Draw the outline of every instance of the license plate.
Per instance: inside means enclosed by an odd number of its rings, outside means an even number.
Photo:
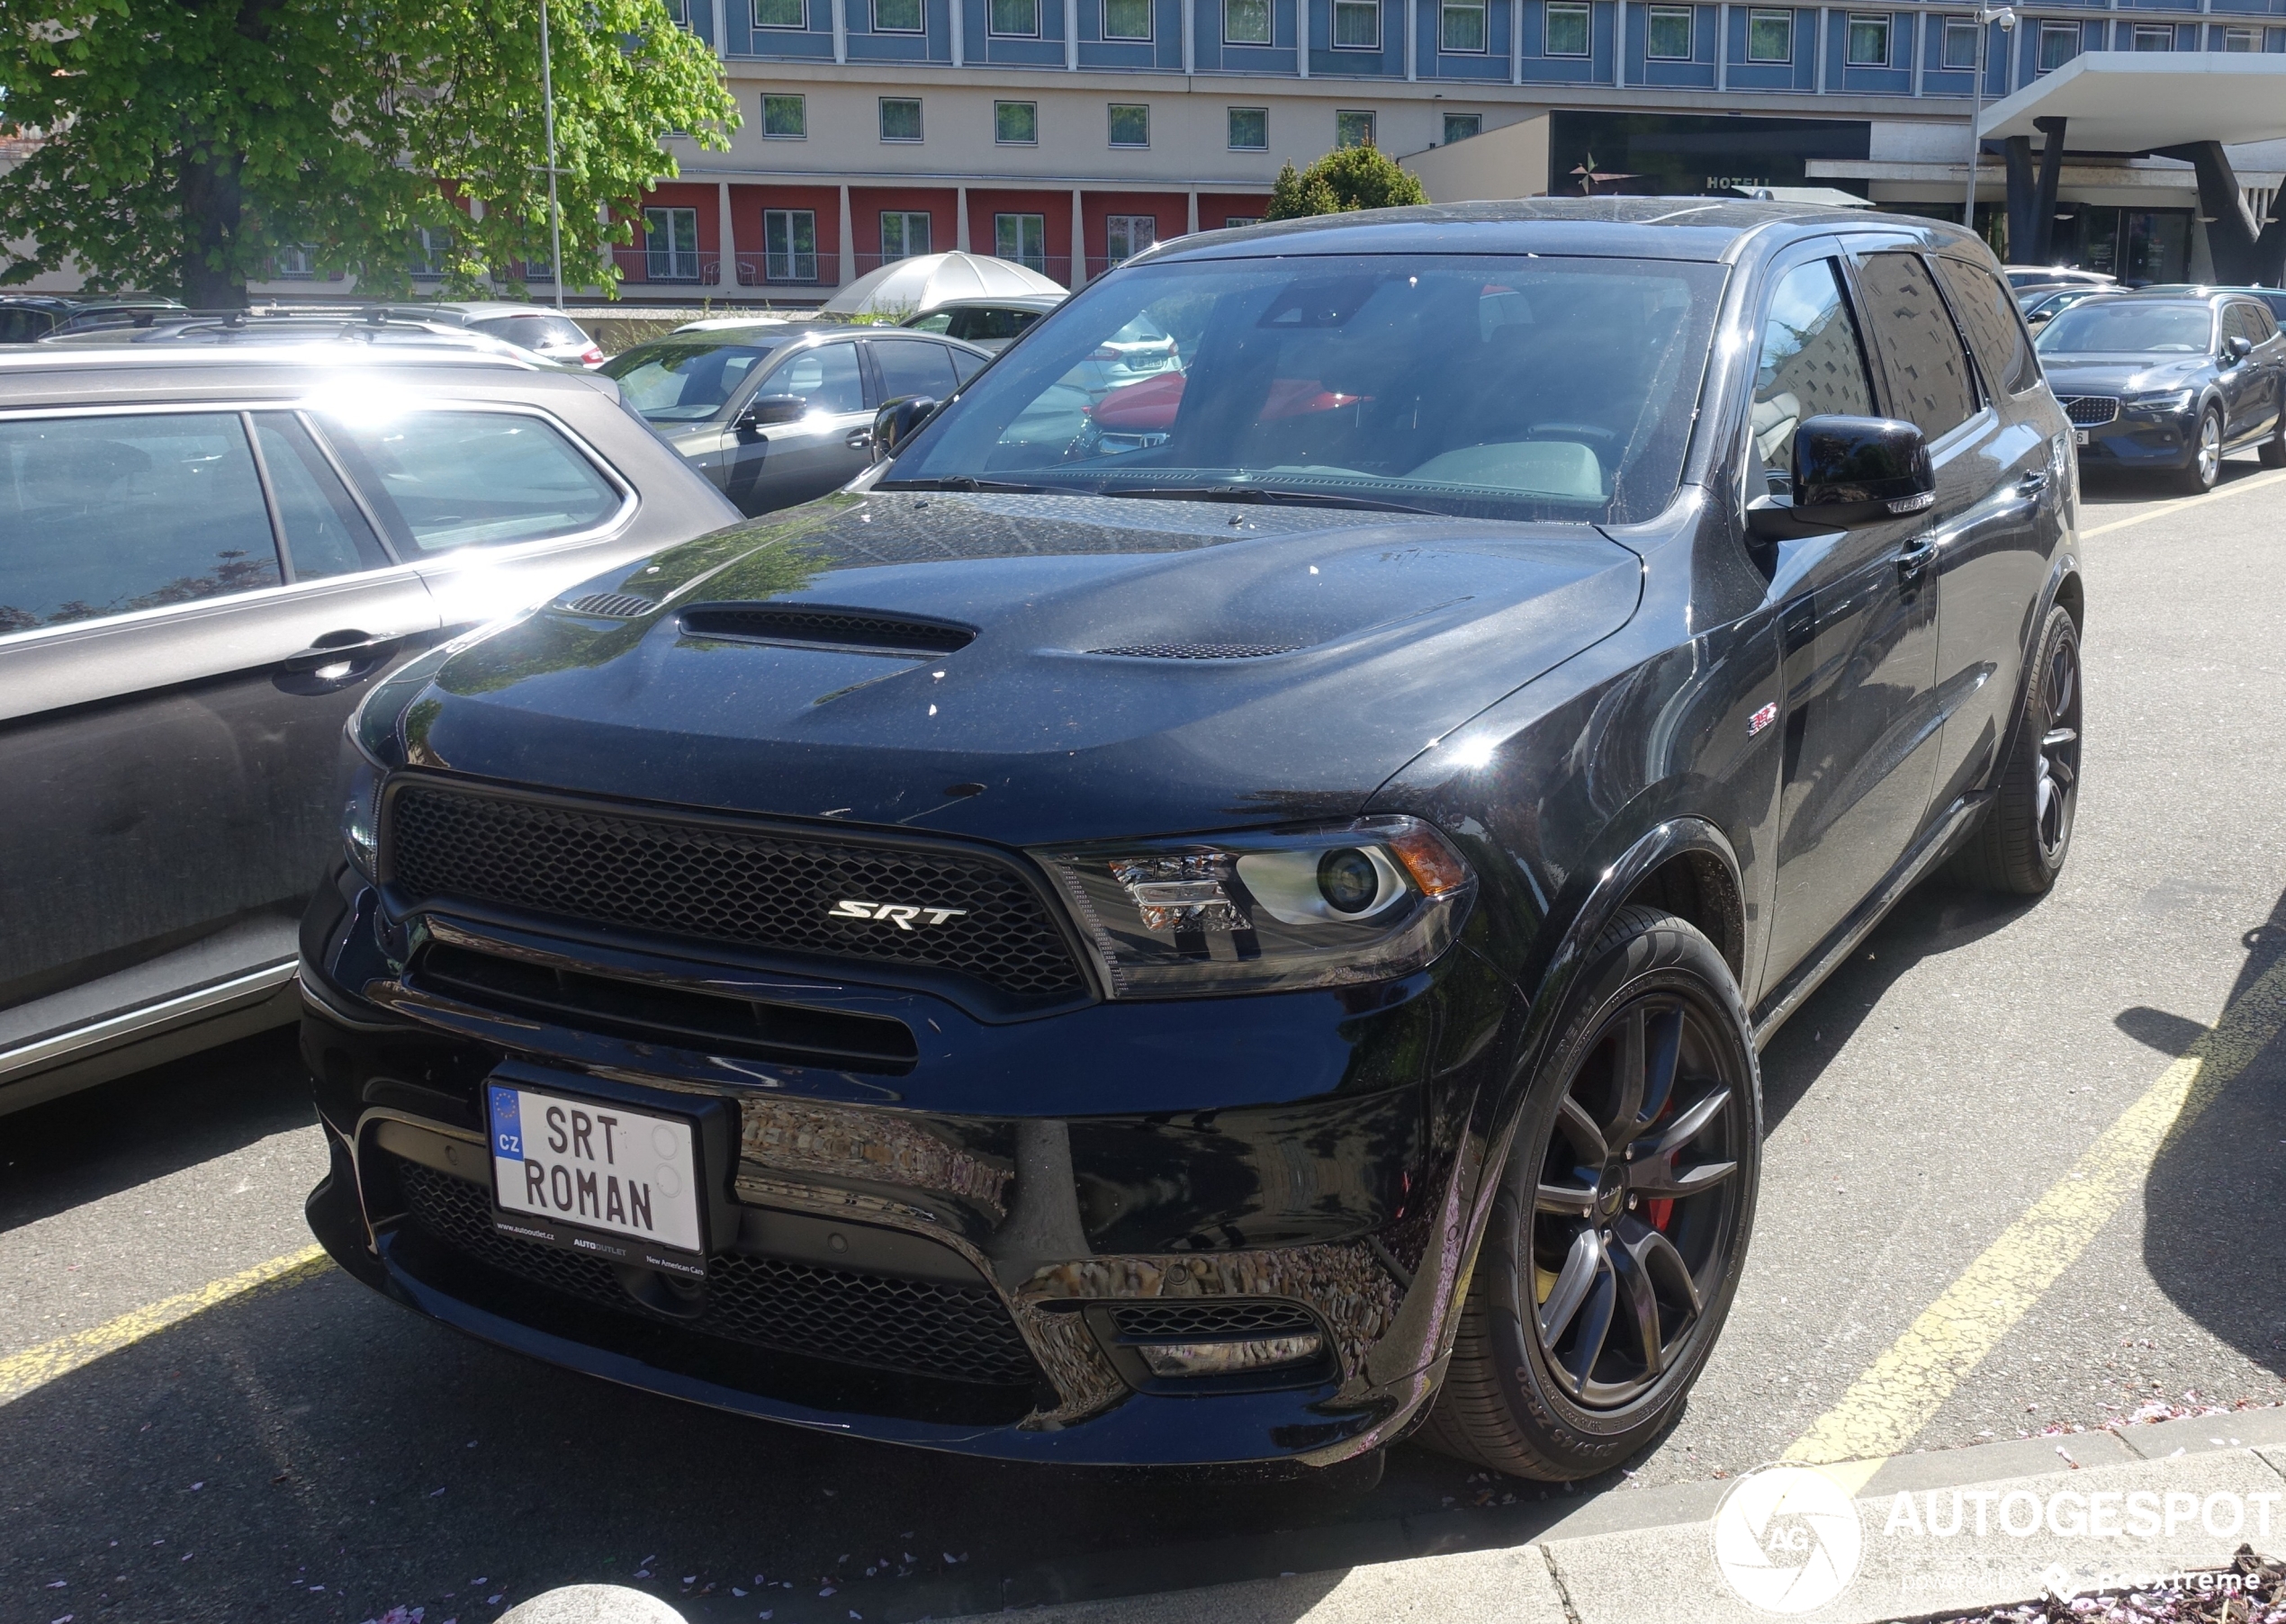
[[[700,1166],[696,1128],[690,1121],[634,1110],[614,1102],[564,1097],[498,1083],[487,1085],[495,1192],[495,1228],[508,1234],[623,1262],[698,1275],[704,1273]]]
[[[2074,428],[2074,444],[2075,447],[2084,446],[2089,444],[2089,430],[2083,428]]]

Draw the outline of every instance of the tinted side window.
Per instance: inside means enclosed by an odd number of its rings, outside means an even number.
[[[275,543],[241,420],[233,413],[183,413],[0,421],[0,634],[280,585]]]
[[[30,343],[49,332],[52,324],[45,313],[32,309],[18,308],[14,309],[0,309],[0,343]]]
[[[805,399],[808,410],[833,413],[853,413],[864,409],[855,345],[838,342],[803,351],[791,357],[761,388],[765,393],[795,395]]]
[[[913,330],[934,333],[945,333],[968,319],[972,312],[965,310],[940,310],[928,314],[906,324]],[[965,337],[970,336],[964,331],[955,335]]]
[[[963,384],[985,363],[985,358],[963,350],[949,350],[958,381]]]
[[[2038,381],[2039,372],[2015,301],[1998,279],[1981,267],[1942,257],[1937,263],[1974,351],[1994,388],[2012,394],[2030,389]]]
[[[619,510],[621,495],[568,441],[544,422],[523,414],[473,411],[410,411],[377,417],[324,417],[324,430],[392,535],[401,556],[434,555],[468,546],[503,545],[570,534],[605,524]]]
[[[385,567],[391,561],[371,527],[299,418],[290,413],[256,413],[256,438],[271,483],[297,579],[314,579]]]
[[[1773,292],[1765,316],[1750,412],[1751,440],[1769,489],[1781,494],[1789,488],[1795,433],[1800,421],[1821,414],[1873,415],[1876,408],[1859,336],[1832,261],[1821,259],[1786,272]]]
[[[2279,331],[2278,325],[2269,308],[2265,306],[2249,307],[2249,313],[2254,325],[2256,342],[2264,342],[2277,336]]]
[[[1933,441],[1963,422],[1976,410],[1976,398],[1962,344],[1924,263],[1916,254],[1896,252],[1868,255],[1860,263],[1860,282],[1866,294],[1868,318],[1883,355],[1891,415],[1920,426],[1925,436]]]
[[[872,345],[876,362],[880,370],[885,399],[920,396],[941,399],[958,386],[945,346],[927,341],[880,341]]]

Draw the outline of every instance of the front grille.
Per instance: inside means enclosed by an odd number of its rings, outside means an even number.
[[[1293,1335],[1318,1330],[1318,1322],[1300,1304],[1280,1299],[1252,1299],[1160,1301],[1118,1306],[1113,1312],[1113,1320],[1123,1336],[1140,1341],[1178,1341]]]
[[[1086,990],[1080,969],[1038,896],[1011,866],[992,857],[924,848],[881,847],[537,802],[412,783],[388,798],[382,847],[391,884],[410,902],[461,899],[598,924],[639,928],[687,938],[962,974],[1029,1005],[1069,1000]],[[828,917],[843,900],[957,911],[933,924],[926,912],[905,916],[911,929],[889,920]]]
[[[2120,414],[2120,403],[2117,398],[2106,396],[2061,397],[2060,403],[2065,408],[2069,422],[2077,426],[2100,426],[2114,421]]]
[[[615,1311],[761,1348],[878,1369],[993,1386],[1030,1385],[1039,1373],[1006,1307],[989,1288],[837,1270],[778,1259],[729,1252],[710,1259],[704,1308],[694,1321],[673,1320],[648,1310],[621,1289],[612,1266],[595,1259],[500,1234],[492,1228],[489,1194],[482,1187],[383,1152],[392,1166],[411,1219],[433,1239],[500,1271]]]
[[[1292,644],[1215,643],[1155,643],[1110,647],[1088,650],[1094,654],[1143,659],[1190,660],[1212,660],[1261,658],[1294,652],[1303,645]]]

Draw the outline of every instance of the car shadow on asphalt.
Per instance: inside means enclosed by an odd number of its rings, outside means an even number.
[[[295,1028],[286,1027],[254,1036],[0,1118],[0,1234],[239,1150],[276,1134],[312,1126],[315,1120],[307,1072],[299,1056]]]
[[[2084,508],[2141,505],[2184,498],[2154,476],[2102,470],[2082,470],[2082,501]],[[2239,480],[2268,472],[2252,454],[2242,454],[2223,461],[2216,487],[2219,490]]]
[[[2153,1280],[2192,1320],[2267,1373],[2286,1369],[2286,1045],[2273,1037],[2222,1083],[2202,1108],[2178,1118],[2154,1161],[2144,1188],[2144,1261]],[[2286,898],[2282,898],[2266,920],[2247,928],[2240,938],[2247,956],[2230,993],[2234,1006],[2286,958]],[[2118,1028],[2164,1055],[2183,1056],[2207,1031],[2199,1022],[2166,1010],[2132,1007],[2115,1017]]]

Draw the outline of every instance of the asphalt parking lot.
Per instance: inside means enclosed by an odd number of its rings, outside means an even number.
[[[2286,976],[2286,768],[2276,743],[2286,686],[2286,478],[2239,459],[2216,497],[2191,501],[2092,487],[2082,521],[2088,608],[2085,778],[2075,851],[2057,892],[2031,906],[1924,886],[1796,1017],[1764,1059],[1770,1137],[1754,1254],[1727,1333],[1679,1426],[1627,1474],[1569,1493],[1491,1480],[1408,1445],[1365,1495],[974,1464],[766,1426],[614,1389],[464,1341],[309,1262],[300,1203],[324,1163],[288,1033],[255,1040],[0,1121],[0,1620],[374,1620],[398,1607],[472,1624],[552,1585],[608,1580],[657,1592],[693,1619],[899,1620],[1356,1561],[1393,1527],[1450,1547],[1526,1538],[1539,1505],[1742,1471],[1827,1440],[1897,1452],[2286,1399],[2286,1065],[2271,1044]]]

